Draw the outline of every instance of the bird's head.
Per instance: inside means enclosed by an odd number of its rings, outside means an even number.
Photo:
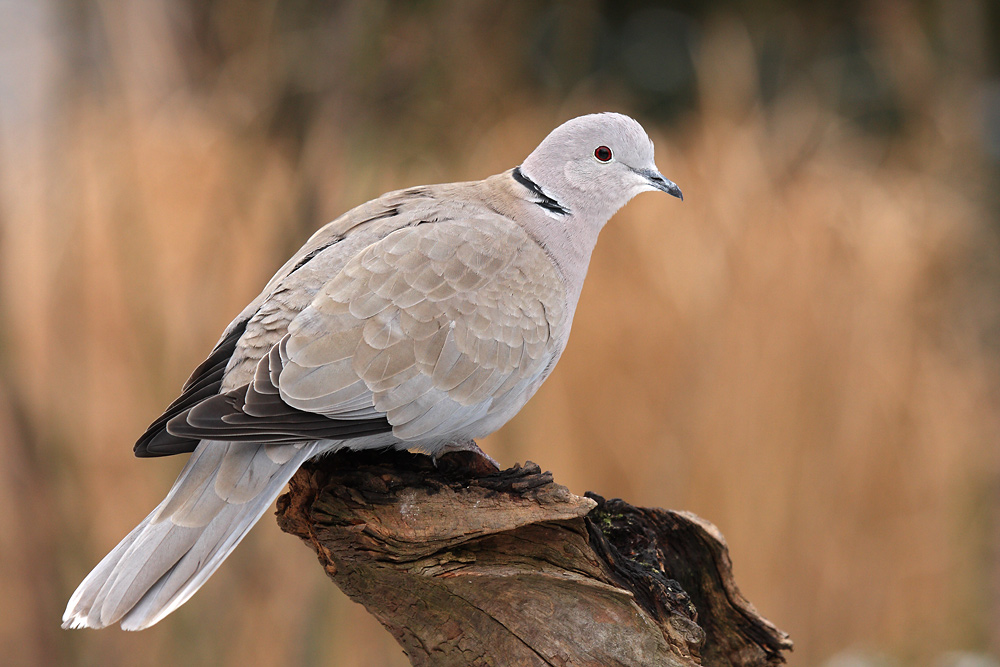
[[[520,168],[524,175],[539,186],[543,192],[573,214],[603,226],[609,218],[636,195],[644,191],[659,190],[683,199],[681,191],[673,182],[663,177],[654,163],[654,145],[640,124],[630,117],[616,113],[598,113],[578,117],[564,123],[552,131],[524,161]]]

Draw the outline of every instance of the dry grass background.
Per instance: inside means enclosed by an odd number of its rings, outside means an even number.
[[[213,344],[223,328],[313,228],[385,190],[421,183],[479,178],[517,164],[554,125],[578,113],[609,109],[635,113],[655,137],[659,168],[685,190],[685,203],[649,194],[636,199],[610,223],[595,254],[568,350],[550,381],[517,419],[483,445],[504,464],[533,459],[579,494],[588,489],[641,504],[689,509],[715,522],[728,537],[742,591],[797,642],[792,665],[819,665],[845,650],[871,651],[907,665],[932,665],[947,650],[1000,651],[1000,492],[995,332],[998,252],[975,104],[984,46],[969,38],[981,17],[974,2],[934,5],[932,35],[922,10],[903,2],[870,2],[859,15],[877,71],[893,82],[902,122],[889,133],[867,131],[832,104],[830,90],[846,85],[845,63],[817,59],[764,99],[759,37],[776,26],[804,42],[823,31],[814,14],[786,9],[763,22],[721,10],[688,18],[698,33],[689,106],[663,114],[627,84],[588,73],[578,62],[610,11],[598,3],[433,2],[406,11],[382,2],[282,5],[220,1],[209,3],[68,2],[13,10],[1,36],[31,54],[29,100],[0,97],[0,220],[0,652],[16,665],[324,664],[376,667],[407,664],[389,635],[328,583],[309,552],[265,518],[206,587],[181,610],[145,633],[61,631],[57,626],[65,600],[83,575],[164,495],[182,460],[134,460],[129,447]],[[518,50],[554,44],[532,82]],[[0,78],[27,65],[0,60]],[[548,33],[521,34],[541,20]]]

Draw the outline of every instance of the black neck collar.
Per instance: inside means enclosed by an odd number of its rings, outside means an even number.
[[[538,184],[533,181],[522,172],[520,166],[513,169],[512,175],[515,180],[534,194],[538,199],[538,201],[532,202],[551,212],[561,215],[565,215],[569,214],[569,210],[563,206],[557,201],[544,193]]]

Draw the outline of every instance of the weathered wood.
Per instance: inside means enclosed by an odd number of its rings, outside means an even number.
[[[689,513],[633,507],[624,501],[574,495],[532,463],[499,472],[490,462],[468,451],[445,454],[434,463],[428,456],[403,452],[338,453],[301,469],[277,504],[280,528],[301,538],[313,548],[326,572],[345,593],[368,609],[394,635],[414,665],[439,667],[502,666],[671,666],[712,665],[740,667],[778,665],[792,645],[786,635],[760,616],[736,589],[725,541],[714,526]]]

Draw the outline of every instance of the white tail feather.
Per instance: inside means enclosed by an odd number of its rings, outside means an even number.
[[[279,446],[203,441],[191,457],[164,501],[116,546],[82,582],[69,601],[63,620],[64,628],[99,628],[119,622],[124,630],[140,630],[153,625],[184,603],[201,587],[266,511],[304,461],[316,455],[322,443]]]

